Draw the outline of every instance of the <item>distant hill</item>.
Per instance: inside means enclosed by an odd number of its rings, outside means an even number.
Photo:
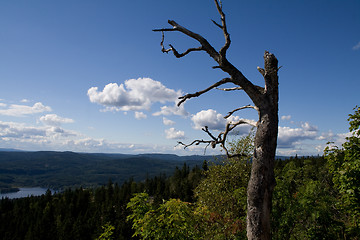
[[[141,154],[137,155],[117,154],[89,153],[62,152],[48,151],[30,152],[18,151],[0,151],[0,189],[4,189],[14,187],[41,187],[57,189],[63,189],[69,187],[94,187],[106,184],[109,179],[120,184],[131,178],[137,181],[145,180],[147,176],[152,177],[163,173],[170,176],[176,167],[181,167],[185,163],[191,167],[197,165],[201,167],[204,160],[213,160],[212,156],[180,156],[169,154]]]
[[[21,150],[9,148],[0,148],[0,152],[4,151],[7,152],[18,152],[23,150]]]

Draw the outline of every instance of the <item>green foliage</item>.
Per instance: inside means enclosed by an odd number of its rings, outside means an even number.
[[[345,214],[343,217],[346,227],[346,231],[349,236],[353,238],[360,239],[360,108],[356,106],[354,114],[350,114],[348,119],[350,127],[351,136],[346,138],[347,141],[343,144],[341,149],[335,146],[328,146],[325,150],[325,155],[329,163],[329,169],[333,176],[333,182],[340,195],[340,200],[337,205],[343,210]]]
[[[273,197],[272,224],[273,239],[342,239],[343,230],[342,225],[337,219],[338,211],[335,206],[336,196],[332,189],[331,177],[327,168],[325,159],[320,157],[309,157],[305,158],[296,158],[284,161],[280,160],[282,166],[276,166],[276,180],[277,184],[274,190]]]
[[[132,226],[135,231],[134,236],[139,236],[143,239],[177,239],[181,240],[186,239],[198,239],[195,233],[196,220],[194,217],[193,211],[190,203],[180,201],[179,199],[171,199],[166,201],[157,208],[150,204],[150,200],[148,194],[144,193],[137,193],[130,201],[127,206],[133,212],[128,216],[128,220],[132,221],[133,225]]]
[[[102,225],[102,229],[105,231],[96,239],[99,240],[112,240],[113,231],[115,228],[116,227],[112,226],[109,222],[107,223],[103,226]]]
[[[205,238],[220,239],[234,239],[237,237],[245,235],[246,223],[246,207],[247,185],[249,180],[251,168],[251,155],[253,151],[253,141],[254,137],[253,132],[242,138],[236,139],[229,143],[230,148],[228,152],[232,155],[243,156],[223,159],[221,163],[216,165],[210,166],[208,171],[206,171],[206,177],[203,179],[195,190],[195,195],[197,198],[197,205],[207,213],[203,223],[205,230]]]
[[[191,190],[195,187],[195,197],[197,198],[196,205],[176,199],[170,199],[157,206],[149,196],[145,193],[136,194],[127,205],[132,210],[132,214],[128,216],[128,220],[132,221],[135,232],[135,236],[139,236],[143,239],[235,239],[245,236],[246,198],[246,186],[248,181],[251,166],[250,161],[250,155],[253,149],[253,134],[229,143],[231,147],[230,154],[237,154],[244,157],[225,159],[219,164],[208,167],[206,162],[203,165],[203,169],[208,169],[205,174],[205,178],[201,179],[200,169],[195,168],[190,172],[188,167],[185,164],[182,169],[177,168],[170,180],[170,193],[181,192],[186,193],[182,198],[193,200],[188,197],[193,194]]]

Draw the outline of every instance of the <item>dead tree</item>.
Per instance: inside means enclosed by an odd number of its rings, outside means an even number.
[[[215,0],[215,4],[221,18],[221,23],[214,21],[212,22],[221,29],[225,39],[225,43],[222,48],[218,51],[202,36],[180,25],[172,20],[167,21],[173,28],[154,29],[153,31],[162,32],[161,48],[164,53],[172,52],[178,58],[183,57],[190,53],[197,51],[205,51],[217,64],[213,69],[220,69],[229,75],[229,76],[215,83],[209,87],[201,91],[184,95],[180,99],[178,106],[191,98],[197,97],[213,89],[225,84],[234,84],[235,87],[222,89],[228,91],[242,90],[249,96],[254,105],[247,105],[236,109],[228,113],[226,119],[236,112],[246,108],[252,108],[258,112],[259,118],[257,122],[245,119],[241,119],[235,122],[228,122],[224,131],[215,137],[206,126],[202,129],[209,135],[210,140],[196,140],[189,144],[179,143],[187,147],[204,143],[213,147],[219,145],[224,149],[227,155],[229,155],[226,146],[226,139],[228,135],[233,129],[241,124],[249,124],[256,127],[256,132],[254,142],[255,149],[253,154],[251,176],[248,184],[247,195],[247,235],[248,239],[271,239],[270,226],[270,220],[272,193],[275,185],[274,168],[275,153],[277,144],[278,124],[278,61],[274,55],[265,50],[264,57],[264,68],[256,67],[264,79],[264,87],[255,85],[251,82],[234,66],[227,60],[226,54],[231,42],[226,23],[221,1]],[[173,45],[169,45],[169,49],[164,47],[164,33],[176,31],[196,40],[200,45],[199,47],[191,48],[180,54]]]

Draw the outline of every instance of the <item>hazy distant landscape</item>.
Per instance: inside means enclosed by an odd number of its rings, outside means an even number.
[[[185,163],[192,168],[196,165],[201,166],[204,160],[210,161],[215,157],[209,156],[180,156],[169,154],[138,154],[140,155],[89,153],[59,152],[46,151],[32,152],[19,151],[7,149],[0,152],[0,188],[1,192],[11,191],[15,188],[24,187],[40,187],[54,189],[60,189],[80,187],[88,188],[101,186],[106,184],[109,179],[120,184],[132,178],[136,181],[141,181],[148,177],[152,177],[161,174],[171,174],[174,170],[176,166],[180,167]]]

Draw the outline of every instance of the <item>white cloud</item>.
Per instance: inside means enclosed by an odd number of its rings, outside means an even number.
[[[44,137],[46,136],[46,129],[42,127],[40,127],[26,126],[25,124],[12,122],[4,122],[0,121],[0,138],[9,140],[10,139],[18,140],[27,139],[31,139],[35,138]]]
[[[33,105],[34,106],[18,105],[14,105],[16,104],[10,105],[8,109],[0,109],[0,115],[12,116],[19,117],[23,116],[28,115],[45,112],[48,111],[52,111],[52,110],[49,106],[45,106],[40,102],[38,102]]]
[[[0,107],[6,107],[7,105],[8,104],[2,103],[0,103]]]
[[[206,126],[208,126],[210,130],[211,129],[216,130],[223,130],[226,124],[226,119],[224,119],[223,115],[219,113],[212,109],[207,109],[209,110],[203,110],[199,112],[192,116],[191,120],[193,121],[195,130],[196,129],[201,129]]]
[[[117,109],[122,111],[137,110],[149,110],[152,104],[156,102],[164,103],[167,102],[174,102],[181,95],[181,91],[176,91],[172,89],[166,88],[161,82],[153,80],[149,78],[140,78],[134,79],[127,80],[119,85],[116,83],[110,83],[106,85],[102,91],[98,91],[98,87],[93,87],[89,89],[87,94],[91,102],[106,106],[112,108],[112,110]]]
[[[312,132],[316,132],[318,131],[318,127],[317,126],[313,126],[311,125],[307,122],[303,123],[301,126],[305,131]]]
[[[147,117],[147,115],[145,113],[136,111],[135,114],[135,118],[140,120],[141,119],[146,119]]]
[[[163,118],[163,124],[166,125],[174,125],[175,123],[175,122],[164,117]]]
[[[225,119],[223,115],[212,109],[207,109],[209,110],[203,110],[199,112],[192,116],[191,120],[192,120],[194,124],[193,128],[196,129],[201,129],[206,126],[211,130],[215,130],[222,131],[224,130],[227,123],[230,122],[235,122],[240,120],[241,119],[237,116],[230,116],[229,118]],[[236,134],[240,135],[249,133],[252,127],[250,125],[246,124],[242,124],[238,126],[232,131],[232,134]]]
[[[74,121],[73,119],[67,118],[63,118],[55,114],[48,114],[41,117],[40,116],[40,121],[46,125],[55,126],[60,126],[61,124],[68,123],[73,123]]]
[[[316,126],[312,126],[308,123],[307,122],[303,124],[301,128],[279,127],[278,136],[278,147],[281,148],[289,148],[294,147],[294,143],[295,144],[302,140],[313,140],[317,139],[318,131],[317,127]]]
[[[160,111],[153,113],[153,116],[158,116],[163,115],[167,116],[170,115],[187,116],[190,114],[184,109],[184,105],[183,104],[178,107],[176,104],[173,106],[162,106]]]
[[[291,115],[284,115],[286,116],[281,116],[281,120],[286,120],[287,121],[291,119]]]
[[[169,128],[171,129],[167,129],[165,130],[166,138],[169,139],[183,139],[185,138],[185,134],[184,131],[180,131],[180,130],[178,131],[174,129],[176,128]]]
[[[27,99],[22,99],[21,101],[22,103],[26,103],[30,101]]]
[[[352,49],[355,50],[359,50],[360,48],[360,40],[355,46],[354,45]]]
[[[329,132],[325,132],[320,135],[317,139],[319,140],[323,140],[332,141],[332,140],[335,135],[332,131],[327,131]]]

